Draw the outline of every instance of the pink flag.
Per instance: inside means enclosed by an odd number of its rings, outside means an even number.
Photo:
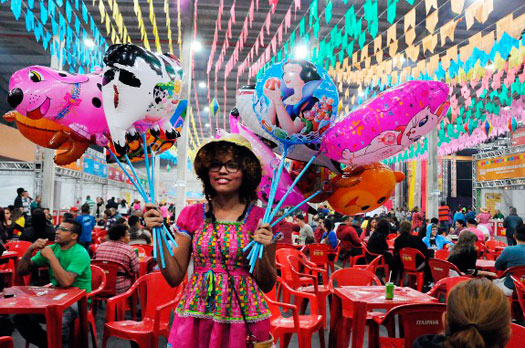
[[[298,11],[296,10],[301,9],[301,0],[295,0],[295,11]]]
[[[284,24],[285,22],[285,33],[287,33],[287,29],[290,27],[291,23],[291,9],[289,8],[285,15]]]
[[[276,53],[276,36],[274,36],[271,41],[271,46],[273,54],[274,56]]]
[[[216,23],[218,26],[219,30],[222,30],[221,25],[221,19],[223,11],[223,0],[220,0],[218,15]]]
[[[252,0],[249,9],[249,23],[251,29],[254,17],[254,0]]]
[[[278,38],[278,42],[280,45],[282,41],[283,31],[282,23],[278,28],[277,34]]]
[[[232,5],[231,9],[230,10],[230,16],[232,17],[230,17],[234,24],[235,24],[236,20],[235,19],[235,1]]]
[[[269,4],[271,8],[272,6],[272,13],[275,13],[275,10],[277,6],[278,2],[278,0],[269,0]]]
[[[266,30],[268,35],[270,35],[271,18],[271,14],[269,11],[266,17],[265,24]]]

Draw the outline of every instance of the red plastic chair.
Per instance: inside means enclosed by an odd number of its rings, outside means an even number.
[[[280,242],[276,243],[276,250],[285,249],[293,249],[297,250],[297,247],[296,249],[295,245],[288,243],[278,243]]]
[[[509,341],[506,346],[506,348],[522,348],[525,340],[525,327],[523,327],[517,324],[513,323],[511,323],[511,336]]]
[[[13,348],[13,341],[12,337],[8,336],[3,336],[1,337],[0,338],[0,348]]]
[[[448,297],[449,292],[458,284],[465,281],[471,280],[472,278],[468,276],[458,276],[454,277],[449,277],[443,278],[437,281],[427,294],[436,298],[440,300],[444,299],[444,303]]]
[[[106,275],[103,269],[95,265],[91,265],[91,285],[92,291],[87,294],[87,299],[90,299],[94,300],[93,297],[103,291],[106,284]],[[96,348],[98,347],[97,342],[96,326],[94,317],[93,312],[94,303],[92,302],[87,314],[88,322],[90,326],[92,338],[92,346]],[[75,333],[75,338],[80,336],[80,322],[78,318],[75,321],[74,331]],[[76,345],[80,347],[80,342],[77,342]]]
[[[361,269],[369,271],[375,274],[378,267],[380,268],[385,266],[385,264],[387,268],[388,266],[385,261],[383,255],[378,255],[373,261],[368,264],[362,265],[355,265],[351,268],[357,269]]]
[[[127,292],[109,299],[107,304],[106,321],[104,329],[103,344],[103,348],[107,346],[108,339],[112,336],[136,342],[141,347],[158,347],[158,341],[160,336],[168,337],[170,329],[170,319],[172,311],[180,300],[186,282],[181,283],[176,289],[171,288],[160,272],[154,272],[143,276],[138,279]],[[141,321],[127,320],[123,320],[115,321],[115,315],[124,309],[128,299],[139,290],[140,293],[141,305],[143,316]]]
[[[312,268],[318,268],[316,264],[307,259],[303,252],[294,248],[282,248],[276,251],[276,262],[277,268],[281,270],[281,278],[289,284],[293,281],[289,269],[288,256],[293,255],[298,257],[302,259],[305,264]],[[301,277],[300,279],[303,285],[309,285],[313,284],[311,277]]]
[[[331,274],[329,284],[329,288],[331,292],[333,292],[334,286],[334,281],[338,283],[336,287],[347,286],[360,286],[377,285],[381,285],[381,282],[377,276],[373,273],[369,271],[364,269],[348,268],[344,268],[338,270]]]
[[[301,273],[299,269],[303,268],[320,273],[325,273],[325,270],[312,268],[307,265],[301,258],[293,255],[289,255],[288,258],[289,269],[292,279],[291,283],[284,281],[288,286],[295,289],[295,290],[314,294],[317,300],[317,304],[320,313],[323,317],[323,328],[326,327],[326,308],[327,298],[330,293],[328,285],[319,285],[317,281],[318,278],[314,275]],[[313,285],[301,286],[300,277],[309,277],[313,280]],[[324,284],[326,284],[328,278],[326,273],[326,276]],[[287,291],[283,288],[283,299],[284,295]]]
[[[416,288],[413,279],[415,278],[417,286],[417,291],[422,291],[424,280],[424,269],[426,260],[425,256],[418,250],[413,248],[402,248],[399,252],[400,258],[402,262],[403,266],[403,271],[401,275],[401,282],[404,283],[405,275],[408,275],[409,281],[409,287]],[[421,264],[417,265],[417,255],[424,260]]]
[[[334,262],[329,260],[329,255],[333,255],[335,253],[330,246],[326,244],[321,244],[318,243],[314,244],[310,244],[306,246],[303,250],[303,252],[309,251],[309,260],[315,264],[319,267],[327,267],[332,273],[335,269]]]
[[[443,260],[447,260],[450,253],[450,252],[448,249],[444,248],[443,249],[437,250],[436,250],[434,254],[434,258]]]
[[[505,242],[492,239],[485,243],[485,245],[488,249],[492,251],[496,250],[496,247],[504,248],[508,245]]]
[[[450,262],[445,260],[435,258],[428,260],[429,265],[432,275],[433,280],[435,283],[442,279],[454,276],[450,274],[450,271],[456,271],[458,276],[461,275],[461,271],[459,270],[457,266]]]
[[[385,282],[388,281],[390,273],[389,266],[386,262],[385,257],[381,257],[380,261],[375,267],[375,271],[379,270],[383,270],[383,271]],[[363,252],[365,256],[366,261],[367,259],[367,264],[369,264],[377,259],[378,256],[383,256],[382,254],[377,254],[370,252],[367,248],[367,247],[366,243],[362,243]],[[358,259],[354,259],[354,265],[357,260]]]
[[[511,278],[514,284],[515,288],[515,292],[517,299],[524,314],[525,314],[525,283],[522,281],[513,276],[511,276]]]
[[[291,288],[279,278],[277,283],[282,286],[298,300],[294,302],[299,303],[305,300],[309,300],[311,304],[311,309],[310,314],[301,315],[298,306],[277,301],[276,292],[276,287],[264,295],[269,307],[271,315],[270,322],[271,332],[274,338],[274,342],[281,341],[281,347],[287,347],[294,332],[298,338],[298,346],[301,348],[310,348],[312,345],[312,339],[313,333],[317,331],[319,335],[320,347],[324,348],[325,344],[323,324],[323,317],[319,313],[317,305],[317,299],[313,294],[295,290]],[[287,311],[292,311],[292,317],[285,317],[282,315],[279,306]]]
[[[415,340],[420,336],[428,334],[437,334],[443,332],[443,324],[442,320],[443,314],[446,310],[446,304],[438,303],[430,303],[426,304],[412,304],[397,306],[388,311],[384,318],[375,318],[376,325],[372,326],[371,342],[370,346],[375,347],[400,347],[411,348]],[[382,325],[387,327],[388,331],[388,337],[379,337],[378,325]],[[399,319],[399,337],[395,337],[395,318],[397,315]]]
[[[3,264],[0,264],[0,281],[4,281],[3,277],[5,277],[8,279],[8,283],[6,287],[9,287],[15,285],[16,273],[15,265],[15,261],[14,258],[9,258],[8,262]]]
[[[506,269],[499,278],[505,278],[509,274],[513,276],[517,280],[525,284],[525,266],[517,266]],[[520,307],[520,305],[515,295],[508,298],[511,299],[511,304],[512,314],[514,319],[523,320],[523,313],[514,311]]]
[[[153,246],[149,245],[136,245],[139,246],[145,251],[145,255],[151,257],[152,257],[153,253]]]
[[[478,255],[478,259],[482,258],[486,258],[485,257],[488,252],[488,250],[484,243],[480,241],[476,241],[475,244]]]
[[[4,246],[6,250],[11,251],[17,252],[19,257],[22,257],[26,251],[32,244],[31,242],[27,241],[11,241],[7,243]]]

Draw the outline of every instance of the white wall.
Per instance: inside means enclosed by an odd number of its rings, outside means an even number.
[[[13,205],[15,199],[17,195],[16,190],[17,188],[22,187],[28,191],[30,196],[34,198],[33,186],[34,184],[34,174],[31,172],[0,172],[0,207],[6,207],[9,205]]]

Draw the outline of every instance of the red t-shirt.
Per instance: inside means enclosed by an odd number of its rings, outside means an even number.
[[[355,229],[350,225],[340,224],[337,229],[336,233],[337,237],[340,241],[340,245],[342,249],[348,250],[361,247],[361,240],[358,235]]]
[[[294,224],[290,222],[284,221],[286,220],[282,220],[275,226],[274,230],[275,228],[276,233],[280,233],[279,232],[283,234],[283,239],[278,241],[281,243],[285,243],[292,244],[292,234],[294,226]]]

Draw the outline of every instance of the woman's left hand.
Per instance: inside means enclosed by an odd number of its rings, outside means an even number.
[[[257,229],[254,233],[254,240],[260,243],[265,247],[271,244],[272,243],[273,233],[271,230],[271,226],[267,223],[261,225],[259,222],[259,225]]]

